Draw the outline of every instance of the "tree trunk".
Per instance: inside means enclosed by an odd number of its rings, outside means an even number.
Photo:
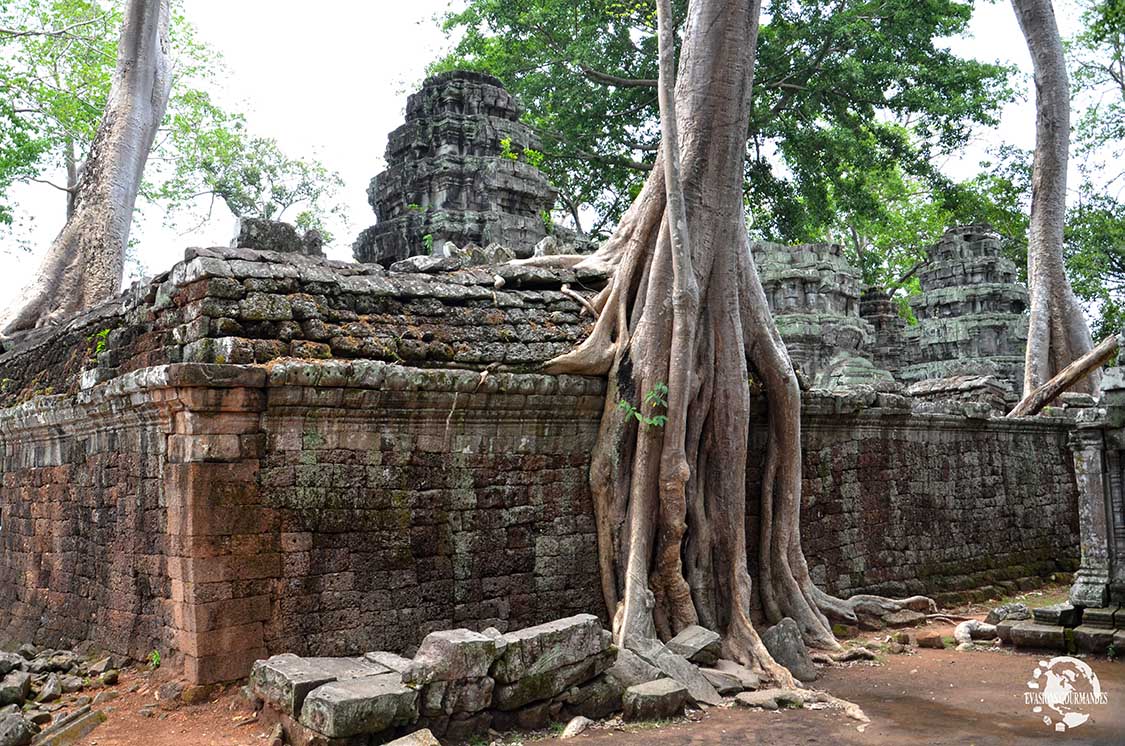
[[[1036,90],[1036,145],[1034,154],[1031,214],[1028,239],[1028,280],[1030,296],[1029,332],[1025,358],[1024,397],[1028,395],[1071,362],[1089,351],[1094,346],[1086,320],[1065,274],[1063,251],[1068,153],[1070,130],[1070,94],[1063,48],[1050,0],[1011,0],[1032,57]],[[1096,372],[1074,388],[1079,392],[1097,393],[1101,376]]]
[[[1095,372],[1119,351],[1122,339],[1121,334],[1114,334],[1104,340],[1089,352],[1066,367],[1053,378],[1036,389],[1020,401],[1007,416],[1011,417],[1030,416],[1037,414],[1060,395],[1091,374]]]
[[[0,330],[6,335],[51,323],[64,316],[84,310],[120,292],[124,255],[144,166],[167,105],[171,83],[168,59],[169,0],[128,0],[119,44],[118,59],[106,107],[74,196],[72,211],[64,227],[47,252],[34,281],[22,293],[15,303],[0,315]]]
[[[751,620],[754,585],[751,578],[747,479],[752,377],[767,390],[769,441],[757,513],[757,594],[767,622],[793,617],[809,644],[838,649],[827,616],[854,621],[857,604],[832,598],[814,588],[800,543],[800,395],[795,372],[769,311],[749,247],[744,212],[742,183],[760,0],[693,0],[689,5],[677,82],[672,93],[673,55],[667,0],[657,1],[661,38],[660,97],[663,145],[652,173],[612,238],[592,257],[531,259],[521,263],[609,268],[613,278],[593,303],[599,314],[590,337],[578,348],[548,363],[549,372],[608,375],[607,398],[591,467],[603,592],[618,645],[643,649],[655,637],[665,639],[696,622],[722,633],[725,654],[755,668],[784,687],[795,683],[788,671],[772,661]],[[900,602],[863,597],[863,608],[896,609]]]

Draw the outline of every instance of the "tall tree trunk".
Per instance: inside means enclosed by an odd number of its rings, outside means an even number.
[[[607,398],[591,467],[603,592],[619,645],[641,648],[654,637],[666,638],[696,622],[722,632],[725,654],[757,668],[782,686],[794,685],[791,675],[771,659],[751,622],[753,583],[749,559],[751,539],[757,538],[757,590],[767,622],[793,617],[809,643],[829,649],[837,648],[827,616],[855,621],[856,603],[828,597],[813,586],[800,542],[800,396],[795,372],[774,323],[748,246],[742,186],[760,0],[692,0],[688,12],[675,91],[668,0],[657,0],[661,37],[660,94],[663,145],[652,173],[611,239],[592,257],[526,259],[523,264],[581,265],[610,269],[612,280],[593,302],[599,314],[591,335],[580,347],[548,363],[548,371],[608,375]],[[767,390],[769,441],[760,494],[756,537],[751,537],[747,503],[748,442],[751,414],[750,378]],[[866,597],[860,602],[881,608],[902,608],[899,602]]]
[[[1031,213],[1028,240],[1028,279],[1030,295],[1030,319],[1025,359],[1024,396],[1028,395],[1074,360],[1091,350],[1093,342],[1086,320],[1065,274],[1063,250],[1070,123],[1070,94],[1063,47],[1050,0],[1011,0],[1032,58],[1036,91],[1036,143],[1034,155]],[[1075,390],[1097,393],[1101,377],[1096,372],[1075,386]]]
[[[0,329],[6,335],[51,323],[63,316],[84,310],[120,292],[124,257],[135,203],[147,158],[167,105],[171,83],[168,56],[169,0],[128,0],[119,44],[117,64],[106,107],[81,174],[68,220],[48,251],[35,278],[14,303],[0,315]]]

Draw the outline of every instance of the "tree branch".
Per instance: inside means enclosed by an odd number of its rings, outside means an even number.
[[[658,80],[654,79],[641,79],[621,77],[595,70],[584,64],[579,63],[578,66],[585,77],[596,82],[623,88],[656,88],[658,85]]]
[[[14,38],[35,37],[60,37],[70,35],[72,31],[98,22],[106,18],[110,14],[106,12],[96,17],[75,23],[61,29],[48,31],[44,30],[20,30],[0,28],[0,37]]]

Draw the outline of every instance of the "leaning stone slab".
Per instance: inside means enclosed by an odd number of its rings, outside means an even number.
[[[740,692],[744,690],[741,681],[734,675],[710,668],[701,668],[700,671],[708,681],[716,690],[719,694],[724,696]]]
[[[1018,647],[1023,647],[1059,650],[1066,650],[1067,647],[1064,628],[1060,626],[1042,624],[1035,622],[1021,622],[1010,626],[1009,633],[1012,644]]]
[[[688,698],[688,690],[682,683],[670,678],[664,678],[630,687],[624,693],[622,702],[624,719],[628,721],[665,719],[681,715]]]
[[[748,668],[736,662],[724,659],[720,659],[715,665],[715,669],[723,673],[731,675],[737,678],[744,689],[753,690],[757,689],[760,685],[760,677]]]
[[[430,730],[423,729],[389,742],[384,746],[441,746],[440,743]]]
[[[256,661],[250,674],[250,684],[255,693],[278,710],[294,717],[300,716],[305,698],[310,692],[327,683],[389,673],[390,669],[368,660],[357,658],[302,658],[292,654],[280,654],[267,659]]]
[[[597,617],[589,614],[582,614],[504,634],[503,639],[507,644],[492,670],[492,674],[498,683],[507,684],[521,679],[582,661],[605,651],[609,644]]]
[[[617,652],[615,663],[606,671],[606,676],[615,680],[621,685],[622,689],[665,677],[662,671],[644,660],[632,651],[622,647]]]
[[[307,727],[330,738],[345,738],[353,736],[378,733],[392,727],[408,725],[417,720],[417,692],[403,685],[398,674],[391,673],[323,684],[308,694],[301,711],[300,722]]]
[[[35,746],[71,746],[78,743],[99,725],[107,720],[107,715],[103,710],[90,711],[88,706],[81,709],[65,719],[38,734],[34,739]]]
[[[506,711],[516,709],[530,703],[552,698],[566,691],[570,688],[591,680],[607,669],[613,661],[613,652],[609,650],[572,664],[534,674],[527,675],[513,683],[497,685],[493,693],[492,707]]]
[[[496,641],[485,635],[466,629],[457,629],[430,633],[422,642],[411,664],[402,674],[403,681],[409,684],[422,685],[437,681],[453,681],[465,679],[480,679],[488,676],[490,668],[496,658]]]
[[[722,698],[694,664],[690,663],[687,659],[669,650],[661,643],[649,640],[632,642],[634,651],[643,659],[686,687],[692,701],[698,704],[717,705],[722,702]]]
[[[713,666],[718,659],[721,652],[721,638],[717,633],[698,625],[692,625],[685,628],[678,634],[666,643],[669,650],[686,658],[693,663],[705,666]]]
[[[806,682],[815,680],[818,675],[802,636],[799,627],[795,621],[787,617],[765,631],[762,635],[762,641],[775,661],[787,668],[798,680]]]

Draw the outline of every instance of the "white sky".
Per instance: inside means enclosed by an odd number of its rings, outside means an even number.
[[[230,74],[220,100],[245,112],[251,132],[277,138],[284,151],[296,156],[314,155],[345,179],[342,193],[349,221],[329,253],[336,258],[350,259],[350,243],[357,233],[375,221],[364,192],[371,177],[382,169],[387,134],[402,123],[406,98],[422,80],[426,65],[448,46],[434,19],[459,0],[321,0],[312,7],[304,0],[185,0],[185,10],[204,41],[223,54]],[[1029,57],[1009,2],[980,2],[973,18],[970,38],[950,40],[951,48],[963,56],[1015,64],[1030,73]],[[180,259],[186,246],[229,245],[234,221],[226,211],[217,207],[210,223],[186,236],[162,228],[156,213],[134,224],[134,235],[140,239],[138,258],[149,275],[164,270]],[[1016,84],[1025,94],[1022,101],[1009,106],[998,129],[979,133],[970,147],[942,165],[949,175],[959,179],[974,175],[989,147],[1005,142],[1031,148],[1035,138],[1029,74]],[[36,216],[33,245],[44,249],[59,229],[64,218],[61,194],[47,185],[32,184],[17,188],[12,194],[21,209]],[[0,305],[31,277],[38,263],[38,254],[0,249]],[[1078,16],[1073,0],[1056,0],[1056,10],[1064,36],[1076,31]]]

